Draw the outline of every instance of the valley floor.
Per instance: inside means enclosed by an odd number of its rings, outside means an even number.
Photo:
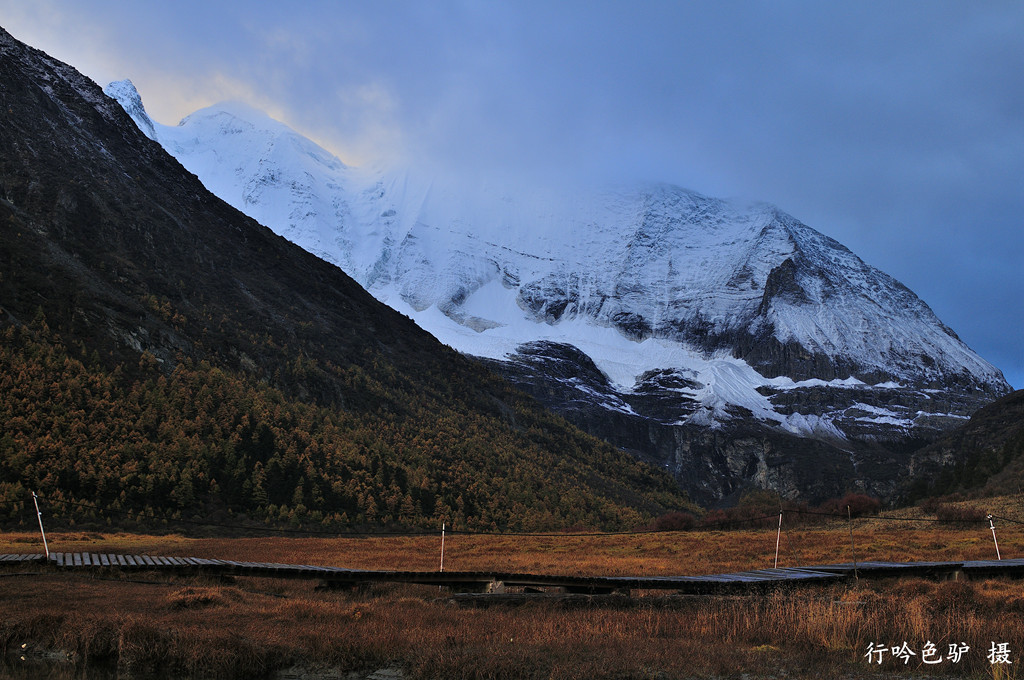
[[[0,569],[0,643],[8,653],[0,677],[32,677],[18,666],[34,663],[72,675],[110,671],[121,677],[299,677],[302,668],[309,678],[636,678],[1015,677],[1024,660],[1024,587],[1017,581],[936,582],[918,579],[864,582],[743,596],[683,597],[637,591],[627,600],[576,603],[554,602],[473,608],[457,605],[449,593],[427,586],[374,586],[362,591],[324,591],[309,582],[241,578],[231,581],[141,573],[96,576],[58,571],[40,564]],[[445,568],[615,575],[701,574],[769,567],[774,563],[776,527],[741,531],[614,535],[510,537],[448,535],[445,547]],[[161,554],[383,569],[436,569],[441,537],[336,539],[290,538],[196,538],[79,532],[49,535],[51,550]],[[853,542],[860,560],[896,561],[994,559],[994,548],[989,527],[863,521],[853,523]],[[850,527],[840,524],[782,530],[779,567],[850,561]],[[0,534],[0,553],[41,551],[37,536],[30,533]],[[999,528],[1002,557],[1024,557],[1024,526]],[[1011,664],[991,663],[992,652],[1005,652]]]

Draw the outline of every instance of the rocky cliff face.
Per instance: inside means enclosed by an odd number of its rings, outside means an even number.
[[[927,496],[963,493],[974,495],[1019,495],[1024,487],[1024,390],[1018,390],[978,410],[969,421],[946,433],[915,456],[915,465],[900,486],[903,500],[916,500]]]
[[[148,119],[134,89],[123,83],[108,89],[146,130],[221,197],[312,252],[339,265],[377,297],[459,351],[484,358],[553,409],[617,445],[674,470],[684,486],[703,498],[720,498],[747,484],[765,484],[791,495],[830,495],[852,487],[886,495],[907,463],[906,451],[965,420],[974,409],[1010,390],[1001,373],[970,350],[907,287],[864,262],[840,244],[770,205],[719,200],[665,184],[584,190],[547,187],[522,191],[482,183],[472,186],[422,178],[409,171],[367,171],[349,167],[279,123],[245,107],[227,104],[196,112],[172,128]]]
[[[705,504],[729,503],[750,487],[773,488],[788,497],[819,501],[853,489],[886,498],[897,496],[904,472],[932,458],[913,452],[950,426],[948,419],[939,417],[928,427],[922,415],[912,430],[890,415],[900,399],[908,401],[902,409],[908,415],[926,400],[923,395],[914,400],[907,392],[885,395],[872,388],[851,385],[845,388],[814,386],[784,390],[769,396],[794,429],[788,430],[753,417],[750,409],[726,404],[718,421],[710,420],[703,403],[687,395],[702,387],[696,380],[672,369],[648,372],[630,392],[619,391],[589,358],[571,345],[539,342],[525,344],[512,356],[504,360],[485,360],[492,368],[578,426],[656,466],[669,470],[692,497]]]

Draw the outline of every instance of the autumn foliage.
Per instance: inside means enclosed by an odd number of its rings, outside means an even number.
[[[493,377],[495,390],[508,398],[492,407],[501,416],[489,418],[463,404],[473,396],[457,393],[458,383],[452,380],[451,393],[413,393],[386,363],[368,355],[345,367],[325,365],[299,354],[274,379],[277,384],[299,386],[290,393],[253,377],[184,358],[170,371],[145,352],[136,365],[108,367],[85,350],[65,347],[40,318],[30,326],[6,326],[0,336],[0,521],[35,519],[26,510],[34,490],[46,498],[55,520],[155,527],[192,517],[338,529],[370,527],[437,527],[489,529],[546,529],[570,526],[633,527],[668,508],[686,506],[687,500],[668,478],[545,413]],[[343,386],[342,407],[322,405],[295,397],[306,376],[324,371]],[[426,385],[448,385],[443,376],[432,376]]]

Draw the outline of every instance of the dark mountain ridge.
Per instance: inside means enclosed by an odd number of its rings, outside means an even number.
[[[189,385],[205,384],[204,370],[227,370],[221,400],[242,392],[301,411],[304,403],[327,411],[309,423],[315,430],[332,411],[370,439],[346,460],[335,460],[350,441],[320,430],[286,450],[270,442],[260,456],[277,460],[296,483],[296,493],[236,495],[246,510],[260,516],[269,505],[314,508],[324,516],[341,510],[368,518],[366,507],[402,504],[384,498],[389,487],[411,498],[411,478],[439,499],[408,511],[408,521],[423,521],[457,511],[466,525],[556,525],[577,521],[614,526],[687,503],[667,475],[639,467],[632,459],[554,417],[473,361],[444,346],[405,317],[379,303],[339,269],[305,252],[214,197],[157,144],[144,136],[116,102],[78,72],[0,31],[0,283],[0,329],[5,332],[6,383],[28,395],[55,394],[54,402],[85,378],[112,393],[154,395],[173,382],[188,403]],[[78,473],[50,477],[45,470],[78,465],[109,441],[71,445],[62,439],[53,444],[50,458],[30,458],[24,469],[2,465],[3,483],[94,500],[123,497],[129,472],[109,470],[114,480],[89,487]],[[7,431],[0,458],[23,454],[65,414],[25,399],[4,404],[6,416],[20,425]],[[287,436],[289,419],[239,403],[226,426],[227,435],[271,431]],[[117,436],[153,454],[130,464],[150,469],[160,464],[154,431],[125,419]],[[255,462],[243,440],[227,450],[233,484],[244,484]],[[214,489],[225,485],[223,462],[207,464],[194,478]],[[37,377],[54,374],[54,390],[19,385],[15,365]],[[373,476],[358,497],[342,483],[361,465]],[[547,485],[551,491],[513,505],[506,496]],[[400,475],[382,472],[385,464],[403,468]],[[87,493],[102,486],[104,498],[89,499]],[[480,507],[508,506],[485,516]],[[59,490],[57,479],[81,488]]]
[[[930,444],[921,451],[920,462],[913,470],[903,490],[907,500],[916,500],[930,496],[960,493],[985,496],[1021,493],[1024,488],[1024,390],[1017,390],[979,409],[968,422]]]
[[[2,76],[5,116],[0,188],[9,222],[20,219],[28,229],[14,234],[9,255],[23,254],[44,259],[29,282],[20,278],[32,271],[27,260],[10,262],[6,269],[20,277],[5,277],[4,300],[8,314],[30,314],[41,305],[54,329],[85,337],[117,355],[148,350],[161,361],[172,361],[176,352],[213,357],[236,368],[265,372],[270,368],[250,339],[222,337],[220,319],[211,318],[217,305],[231,311],[234,320],[302,350],[306,335],[340,353],[358,352],[365,347],[375,347],[408,362],[423,348],[424,335],[400,315],[385,314],[373,298],[332,266],[311,257],[209,194],[199,181],[158,146],[140,134],[118,106],[82,75],[29,48],[20,49],[4,34]],[[179,317],[165,319],[144,300],[159,292]],[[89,295],[102,301],[89,310],[73,302]],[[50,64],[52,72],[37,66],[25,74],[20,66]],[[209,339],[193,341],[197,333]]]

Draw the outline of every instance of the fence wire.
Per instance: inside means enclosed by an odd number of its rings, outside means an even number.
[[[445,530],[450,535],[526,537],[582,537],[623,536],[733,528],[741,525],[778,520],[780,513],[784,518],[788,515],[820,516],[842,521],[851,520],[920,523],[965,524],[987,524],[989,519],[968,519],[911,518],[880,514],[874,515],[862,515],[851,518],[842,513],[831,513],[797,508],[787,509],[783,508],[780,512],[756,517],[727,519],[706,523],[701,522],[689,529],[640,529],[617,531],[587,531],[583,532],[561,531]],[[182,525],[226,529],[235,531],[347,538],[406,537],[435,536],[438,530],[339,530],[308,528],[275,527],[264,524],[242,524],[172,517],[135,511],[107,508],[94,504],[42,496],[38,496],[39,501],[94,511],[106,516],[117,515],[136,521],[158,521],[173,526]],[[27,512],[31,507],[31,498],[27,501],[0,501],[0,505],[14,506],[24,505]],[[1024,526],[1024,521],[995,515],[987,515],[992,519]]]

